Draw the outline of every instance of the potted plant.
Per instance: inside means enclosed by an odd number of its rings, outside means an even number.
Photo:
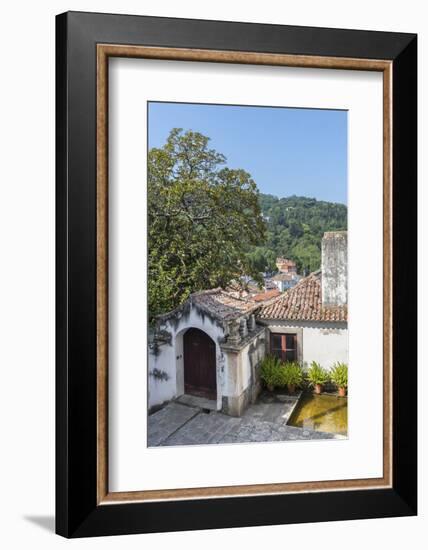
[[[263,381],[267,387],[268,391],[273,391],[276,385],[278,385],[278,373],[280,366],[279,359],[274,356],[266,356],[261,363],[260,373],[260,377]]]
[[[346,395],[348,383],[348,367],[346,363],[336,362],[331,370],[330,374],[332,382],[336,385],[338,389],[338,393],[339,397],[345,397]]]
[[[321,394],[323,389],[323,385],[327,383],[329,379],[328,372],[318,363],[313,360],[307,374],[307,378],[310,386],[314,387],[315,394]]]
[[[301,368],[298,362],[294,361],[290,361],[285,363],[280,367],[279,380],[279,386],[287,387],[289,394],[294,394],[297,387],[301,385],[303,381],[303,373]]]

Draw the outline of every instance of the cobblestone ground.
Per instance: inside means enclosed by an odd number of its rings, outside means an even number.
[[[239,418],[231,417],[218,412],[204,412],[199,408],[172,402],[159,411],[149,416],[148,423],[148,446],[158,446],[218,444],[299,440],[328,439],[343,439],[344,436],[289,426],[286,423],[299,397],[279,396],[273,397],[263,395],[258,403],[249,407],[243,416]]]

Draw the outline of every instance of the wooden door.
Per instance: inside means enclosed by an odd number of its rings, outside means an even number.
[[[216,399],[217,395],[216,386],[216,354],[215,343],[207,334],[200,330],[195,328],[191,328],[186,331],[183,337],[184,361],[184,377],[185,393],[212,399]]]

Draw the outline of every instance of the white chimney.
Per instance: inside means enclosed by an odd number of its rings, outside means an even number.
[[[322,241],[322,302],[323,306],[341,306],[347,304],[347,273],[348,269],[347,262],[347,231],[338,231],[334,232],[325,232]]]

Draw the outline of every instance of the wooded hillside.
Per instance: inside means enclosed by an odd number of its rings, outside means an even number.
[[[259,202],[268,229],[266,241],[263,246],[253,247],[249,255],[250,261],[255,269],[262,271],[276,270],[275,263],[276,257],[281,256],[294,260],[297,264],[299,273],[307,273],[320,269],[321,257],[321,239],[325,231],[342,230],[347,230],[347,206],[342,204],[316,200],[312,198],[293,196],[281,198],[265,194],[259,194]]]

